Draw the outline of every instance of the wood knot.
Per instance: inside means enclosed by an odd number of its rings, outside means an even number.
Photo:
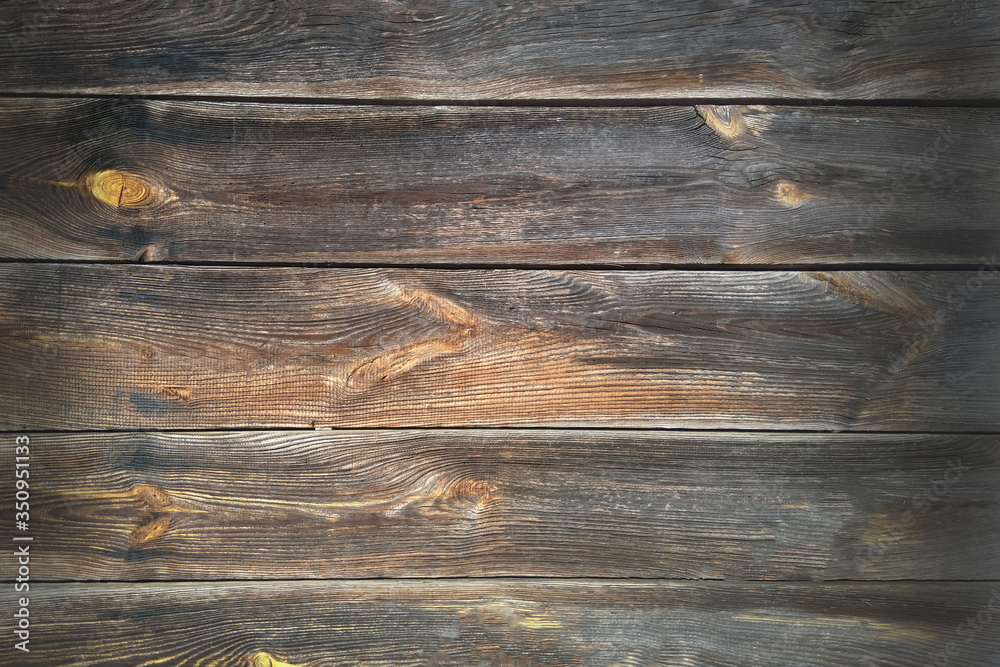
[[[150,244],[142,248],[136,255],[133,261],[142,262],[154,262],[165,261],[169,259],[169,249]]]
[[[699,105],[695,108],[708,127],[725,139],[734,140],[747,133],[747,126],[739,107],[731,105]]]
[[[147,484],[135,485],[131,490],[131,496],[146,506],[141,512],[139,524],[132,532],[130,536],[130,543],[136,546],[145,544],[155,540],[164,534],[173,525],[170,513],[177,510],[172,505],[172,499],[166,490]]]
[[[252,655],[249,659],[249,663],[250,667],[303,667],[301,666],[285,662],[277,659],[270,654],[262,651]]]
[[[133,487],[131,491],[132,495],[138,500],[154,510],[158,510],[168,506],[172,502],[169,494],[164,490],[150,485],[144,484]]]
[[[462,479],[453,483],[445,489],[443,494],[444,498],[450,499],[473,500],[480,508],[485,507],[491,503],[496,497],[494,496],[496,489],[487,482],[482,480]]]
[[[95,198],[107,205],[117,208],[134,208],[150,206],[165,200],[163,190],[144,178],[136,174],[116,169],[110,169],[97,172],[90,175],[87,180],[87,187]]]
[[[161,515],[137,527],[133,532],[131,538],[132,543],[138,545],[153,541],[164,534],[170,528],[172,521],[170,515]]]
[[[795,185],[789,182],[784,181],[777,184],[775,191],[775,196],[778,201],[784,205],[791,208],[796,208],[802,205],[805,201],[814,198]]]
[[[163,386],[163,393],[167,398],[177,400],[183,403],[187,403],[191,401],[192,395],[191,389],[187,387],[177,386]]]
[[[462,343],[449,340],[432,340],[416,343],[392,350],[371,358],[366,359],[350,369],[345,383],[348,388],[359,390],[367,389],[384,382],[390,382],[419,364],[437,357],[459,351]]]

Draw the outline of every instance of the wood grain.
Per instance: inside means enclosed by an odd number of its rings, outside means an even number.
[[[677,433],[630,431],[420,430],[416,431],[38,434],[31,436],[33,580],[95,580],[114,581],[479,576],[724,578],[731,579],[875,579],[983,580],[1000,578],[1000,438],[986,436],[857,434]],[[14,527],[13,505],[0,512],[2,526]]]
[[[1000,206],[1000,111],[993,109],[719,106],[593,109],[566,108],[354,107],[132,100],[6,100],[0,102],[0,257],[87,260],[520,265],[733,264],[810,265],[973,264],[1000,251],[995,212]]]
[[[668,99],[673,98],[996,99],[1000,93],[1000,7],[994,2],[975,0],[881,2],[877,0],[817,0],[776,3],[767,0],[658,2],[631,0],[595,3],[578,0],[503,3],[479,0],[351,1],[307,0],[297,3],[225,0],[210,3],[7,0],[2,16],[6,28],[0,46],[0,88],[15,93],[191,94],[401,99]]]
[[[671,583],[480,581],[416,582],[221,584],[32,585],[31,614],[38,619],[28,653],[16,655],[17,665],[131,667],[138,665],[276,667],[318,667],[338,665],[457,665],[558,666],[657,665],[779,667],[839,667],[843,665],[917,667],[937,664],[995,667],[1000,650],[1000,634],[997,630],[1000,589],[996,584],[928,583],[864,584],[793,584]]]
[[[0,265],[0,348],[5,359],[0,409],[5,430],[76,430],[259,427],[544,426],[606,426],[991,432],[1000,428],[1000,269],[984,266],[979,272],[649,272],[252,268],[22,264]]]

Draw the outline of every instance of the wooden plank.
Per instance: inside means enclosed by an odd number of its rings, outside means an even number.
[[[0,44],[0,88],[15,93],[196,94],[401,99],[739,98],[934,99],[996,99],[1000,93],[1000,6],[987,0],[889,3],[876,0],[818,0],[779,4],[767,0],[658,2],[635,0],[595,3],[578,0],[503,3],[478,0],[418,0],[412,3],[310,0],[294,3],[225,0],[211,3],[130,3],[112,8],[96,0],[69,2],[8,0],[4,6],[5,33]]]
[[[0,267],[0,345],[5,359],[0,411],[4,430],[78,430],[259,427],[545,426],[602,426],[988,432],[1000,429],[1000,269],[989,265],[976,272],[596,272],[178,267],[7,263]]]
[[[854,435],[714,432],[420,430],[416,431],[33,434],[29,441],[31,500],[29,531],[14,531],[13,505],[3,508],[2,524],[16,535],[33,535],[33,580],[116,581],[476,576],[641,577],[754,579],[874,579],[987,580],[1000,578],[1000,438],[986,436],[858,434]],[[13,461],[13,437],[1,451]]]
[[[795,584],[672,583],[481,581],[409,582],[206,584],[31,585],[29,653],[20,653],[6,643],[2,649],[22,666],[228,665],[256,667],[317,667],[331,665],[658,665],[780,667],[884,666],[923,667],[940,664],[985,667],[1000,665],[1000,588],[995,583]]]
[[[0,257],[93,260],[498,264],[770,264],[774,265],[973,264],[1000,250],[998,171],[1000,167],[1000,110],[826,107],[712,106],[623,109],[350,107],[103,99],[93,100],[0,100]]]

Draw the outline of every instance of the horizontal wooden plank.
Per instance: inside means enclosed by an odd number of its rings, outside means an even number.
[[[764,264],[797,266],[847,264],[973,264],[1000,251],[1000,232],[994,215],[1000,206],[1000,110],[833,107],[700,106],[627,109],[353,107],[125,100],[6,100],[0,101],[0,257],[93,260],[499,264]]]
[[[4,430],[78,430],[259,427],[544,426],[608,426],[988,432],[1000,429],[1000,271],[996,266],[953,272],[502,271],[184,267],[5,263],[0,268],[0,348],[5,359],[0,416]]]
[[[314,667],[351,664],[376,665],[654,665],[792,667],[961,665],[965,667],[996,667],[1000,653],[1000,587],[996,584],[936,583],[856,584],[671,583],[479,581],[417,582],[218,584],[31,585],[29,654],[12,649],[13,634],[1,649],[23,666],[228,665],[255,667]]]
[[[1000,580],[1000,438],[986,436],[857,434],[853,435],[714,432],[420,430],[416,431],[34,434],[22,452],[30,458],[30,530],[13,533],[33,536],[33,580],[116,581],[475,576],[644,577],[755,579],[893,579]],[[2,525],[14,531],[14,504],[1,508]],[[0,451],[13,461],[14,437]],[[5,497],[15,497],[12,476],[7,480]]]
[[[2,16],[6,27],[0,46],[0,88],[16,93],[193,94],[406,99],[483,99],[761,97],[864,99],[979,99],[1000,97],[1000,5],[986,0],[887,3],[876,0],[813,0],[779,4],[769,0],[657,2],[635,0],[595,3],[578,0],[502,3],[478,0],[418,0],[409,3],[308,0],[296,3],[224,0],[210,3],[128,3],[112,6],[100,1],[53,2],[6,0]]]

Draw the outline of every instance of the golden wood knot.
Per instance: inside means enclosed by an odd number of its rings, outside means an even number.
[[[131,208],[149,206],[159,203],[166,199],[163,190],[144,178],[136,174],[116,169],[109,169],[93,173],[87,179],[87,187],[94,197],[105,204],[117,208]]]

